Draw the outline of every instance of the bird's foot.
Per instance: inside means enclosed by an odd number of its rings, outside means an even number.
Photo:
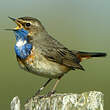
[[[46,94],[46,97],[49,97],[56,92],[55,90],[53,91],[54,90],[51,91]]]
[[[35,93],[34,97],[33,95],[32,98],[32,100],[34,100],[35,97],[37,97],[37,99],[40,99],[49,97],[57,91],[54,90],[53,92],[53,90],[49,92],[45,95],[39,95],[39,93]],[[31,99],[31,98],[27,99],[26,103],[30,102],[28,101],[31,100]]]
[[[31,97],[27,99],[25,103],[25,104],[29,102],[31,99]]]
[[[34,96],[34,97],[39,95],[40,93],[40,91],[37,91]]]
[[[51,91],[49,92],[45,95],[40,95],[36,97],[39,99],[45,98],[49,97],[57,91]]]

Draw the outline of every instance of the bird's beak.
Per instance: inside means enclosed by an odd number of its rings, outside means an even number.
[[[14,18],[13,18],[9,16],[8,18],[15,22],[17,25],[17,27],[12,30],[18,30],[22,28],[23,28],[22,23],[22,21],[18,19]],[[6,29],[9,30],[11,29]]]
[[[9,16],[8,17],[8,18],[15,22],[17,25],[17,27],[12,29],[0,29],[1,30],[12,31],[16,31],[22,28],[23,28],[22,23],[23,22],[18,19],[14,18],[13,18]]]
[[[16,20],[16,18],[11,18],[13,17],[8,16],[8,18],[15,22]]]

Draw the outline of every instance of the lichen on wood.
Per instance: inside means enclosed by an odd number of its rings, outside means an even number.
[[[103,94],[100,92],[95,91],[91,91],[89,92],[85,92],[81,94],[77,94],[69,93],[59,94],[61,93],[54,94],[50,97],[44,98],[39,99],[37,95],[34,99],[32,98],[30,99],[28,103],[25,104],[25,110],[103,110],[103,105],[104,107],[103,100]]]
[[[33,98],[32,98],[24,105],[24,109],[22,110],[104,110],[104,104],[103,93],[101,92],[95,91],[91,91],[89,92],[85,92],[80,94],[66,93],[60,94],[62,93],[53,94],[52,96],[43,98],[40,99],[39,96],[37,96]],[[11,110],[20,110],[20,101],[17,95],[16,98],[15,96],[11,102]]]

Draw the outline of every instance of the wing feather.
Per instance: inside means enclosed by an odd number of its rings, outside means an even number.
[[[68,50],[69,49],[63,46],[63,45],[53,38],[47,34],[46,35],[42,35],[42,36],[41,38],[41,34],[38,36],[36,36],[37,38],[33,40],[33,44],[37,50],[38,51],[49,60],[55,62],[59,63],[60,64],[64,65],[72,69],[79,69],[84,70],[83,67],[78,63],[80,63],[80,59],[78,59],[78,58],[75,54],[74,55],[72,51]]]

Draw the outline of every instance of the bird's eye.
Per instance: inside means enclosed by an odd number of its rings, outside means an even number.
[[[26,23],[26,25],[28,28],[31,24],[30,23]]]

